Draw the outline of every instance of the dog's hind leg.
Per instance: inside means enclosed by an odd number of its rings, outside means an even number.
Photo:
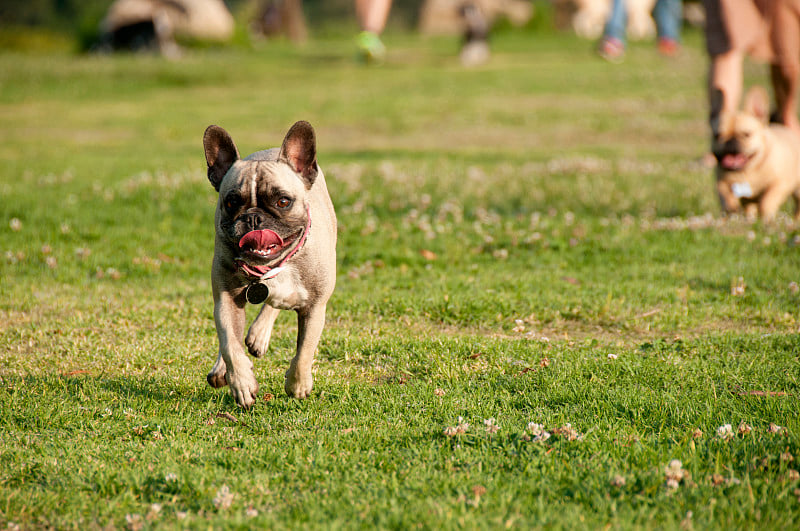
[[[309,396],[313,387],[312,365],[315,353],[324,327],[326,304],[318,304],[308,309],[298,312],[298,325],[297,352],[285,374],[284,389],[289,396],[302,399]]]
[[[265,303],[249,329],[245,342],[250,354],[255,357],[260,357],[266,353],[268,349],[274,324],[280,310],[272,307]]]

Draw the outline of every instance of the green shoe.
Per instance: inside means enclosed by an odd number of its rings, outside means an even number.
[[[385,59],[386,49],[384,45],[376,33],[366,31],[362,31],[357,38],[357,44],[359,52],[359,58],[367,63],[381,63]]]

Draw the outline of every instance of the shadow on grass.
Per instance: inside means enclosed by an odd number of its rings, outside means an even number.
[[[205,385],[195,385],[151,377],[144,378],[128,377],[111,377],[84,375],[70,375],[49,374],[37,376],[0,376],[0,394],[12,395],[18,393],[29,396],[34,395],[41,397],[60,395],[74,399],[78,404],[92,401],[104,403],[116,399],[121,401],[132,400],[142,400],[169,403],[179,401],[203,404],[220,399],[215,391]]]

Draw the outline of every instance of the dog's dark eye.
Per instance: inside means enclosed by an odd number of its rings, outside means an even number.
[[[285,209],[291,206],[292,204],[292,200],[287,197],[281,197],[276,203],[277,208]]]
[[[231,194],[226,197],[224,203],[225,207],[230,211],[237,209],[241,206],[241,199],[239,195],[235,194]]]

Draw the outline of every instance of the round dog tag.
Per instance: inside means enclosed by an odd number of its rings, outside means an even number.
[[[247,302],[254,305],[260,304],[266,300],[269,294],[269,290],[267,286],[260,282],[255,282],[248,286],[245,294]]]

